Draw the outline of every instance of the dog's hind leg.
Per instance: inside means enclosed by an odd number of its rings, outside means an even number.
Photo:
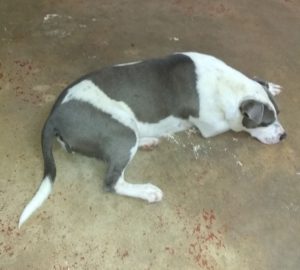
[[[128,137],[118,137],[120,138],[115,138],[118,143],[116,145],[115,143],[111,144],[111,148],[109,151],[109,156],[108,161],[109,165],[107,173],[105,180],[105,186],[107,190],[114,192],[121,195],[138,198],[145,200],[149,202],[156,202],[161,200],[163,196],[162,191],[157,187],[149,183],[145,184],[132,184],[125,181],[124,176],[125,170],[127,165],[131,161],[135,154],[138,148],[138,141],[135,136],[134,144]]]
[[[157,187],[156,186],[149,183],[145,184],[133,184],[129,183],[124,180],[124,172],[122,172],[118,179],[116,184],[115,185],[114,189],[117,194],[138,198],[145,200],[151,203],[160,201],[161,200],[163,196],[163,192]]]

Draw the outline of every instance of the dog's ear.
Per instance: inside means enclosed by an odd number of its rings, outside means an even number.
[[[260,125],[262,121],[264,113],[264,104],[255,100],[251,99],[250,100],[246,100],[241,103],[240,107],[240,111],[244,117],[243,118],[242,124],[247,128],[255,128]]]
[[[269,82],[268,84],[269,88],[268,89],[270,93],[274,96],[275,96],[281,93],[282,89],[283,88],[279,85]]]
[[[282,89],[280,85],[273,84],[273,83],[262,80],[256,77],[252,78],[261,85],[262,85],[268,96],[271,102],[273,103],[276,112],[278,115],[280,111],[279,110],[278,106],[273,97],[274,96],[278,95],[281,91],[281,89]]]
[[[262,85],[267,92],[269,96],[275,96],[281,93],[282,89],[282,87],[280,85],[269,82],[261,79],[255,76],[255,77],[252,78],[257,82]]]

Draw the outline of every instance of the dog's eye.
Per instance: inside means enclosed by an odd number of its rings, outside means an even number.
[[[258,126],[262,127],[266,127],[270,125],[270,123],[263,123],[263,122]]]
[[[262,121],[259,126],[260,127],[266,127],[274,123],[275,119],[274,121]]]

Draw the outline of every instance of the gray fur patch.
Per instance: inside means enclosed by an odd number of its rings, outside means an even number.
[[[240,106],[240,110],[243,116],[244,116],[242,122],[243,126],[247,128],[251,128],[264,127],[269,125],[273,123],[276,119],[273,110],[270,109],[267,105],[260,102],[259,101],[250,99],[251,100],[246,100],[242,102]]]
[[[199,117],[199,99],[196,88],[196,80],[195,67],[193,61],[185,55],[175,54],[162,59],[155,59],[143,61],[135,64],[124,66],[116,66],[105,68],[99,71],[86,76],[84,79],[89,79],[111,98],[115,100],[125,102],[132,110],[139,121],[150,123],[155,123],[171,115],[185,119],[190,118],[188,116]]]

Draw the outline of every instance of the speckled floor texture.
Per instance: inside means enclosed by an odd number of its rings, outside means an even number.
[[[166,269],[241,270],[300,270],[300,123],[299,119],[300,109],[299,75],[300,65],[300,5],[298,0],[227,1],[191,0],[144,1],[132,0],[63,0],[35,1],[1,0],[0,7],[0,185],[0,269],[51,269],[55,270],[80,269],[113,269],[162,270]],[[56,97],[65,86],[85,73],[107,65],[166,55],[178,51],[198,51],[214,55],[250,76],[257,76],[282,85],[284,90],[276,99],[281,109],[280,120],[288,134],[287,140],[275,145],[263,145],[246,134],[229,132],[206,140],[192,129],[165,139],[153,151],[139,151],[126,173],[132,183],[152,182],[164,191],[163,202],[153,204],[104,192],[102,186],[106,166],[102,162],[77,155],[67,154],[55,143],[54,151],[57,167],[57,177],[52,195],[19,231],[17,224],[22,209],[32,197],[42,178],[43,168],[40,143],[41,128]]]

